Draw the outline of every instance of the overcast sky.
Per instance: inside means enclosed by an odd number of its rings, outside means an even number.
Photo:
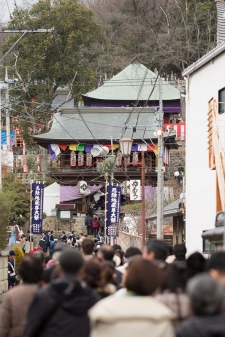
[[[15,8],[15,4],[19,7],[24,7],[35,2],[36,0],[0,0],[0,21],[3,23],[5,23],[10,20],[10,13],[12,14]]]

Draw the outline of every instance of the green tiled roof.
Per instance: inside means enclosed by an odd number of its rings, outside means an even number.
[[[141,108],[137,108],[131,113],[130,109],[122,108],[109,108],[105,109],[91,108],[89,109],[80,110],[82,114],[79,114],[77,110],[66,110],[61,113],[57,113],[54,115],[52,128],[49,132],[38,135],[34,135],[33,138],[38,141],[46,141],[57,142],[61,141],[68,142],[77,141],[78,143],[87,142],[93,143],[96,140],[106,140],[110,141],[110,137],[118,140],[122,137],[132,138],[134,141],[144,139],[149,143],[151,138],[155,138],[154,133],[157,127],[156,124],[156,115],[148,108],[146,108],[141,111]],[[136,131],[132,130],[136,125]],[[138,114],[139,111],[142,113]]]
[[[37,142],[46,143],[57,143],[61,142],[80,143],[84,142],[90,144],[95,143],[98,141],[110,142],[110,138],[116,139],[117,141],[122,138],[131,138],[135,141],[142,141],[143,139],[149,144],[151,144],[151,139],[155,139],[154,133],[157,129],[158,119],[159,114],[151,111],[155,109],[143,108],[145,109],[135,108],[134,110],[125,108],[108,108],[106,109],[91,108],[87,109],[80,109],[79,111],[75,109],[67,109],[61,112],[55,113],[51,130],[48,132],[32,136]],[[176,148],[176,145],[174,141],[174,135],[169,135],[165,132],[164,137],[168,143],[172,142],[171,146]]]
[[[126,67],[126,68],[109,80],[95,90],[87,93],[82,96],[96,99],[105,100],[123,100],[132,101],[136,100],[145,101],[149,99],[151,101],[159,101],[159,90],[158,81],[152,93],[152,90],[154,86],[157,75],[142,64],[140,63],[132,63]],[[178,89],[168,83],[164,80],[162,80],[162,100],[175,100],[180,99],[180,93]]]

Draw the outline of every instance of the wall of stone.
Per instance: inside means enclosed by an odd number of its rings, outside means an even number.
[[[0,251],[0,303],[2,302],[5,294],[8,290],[8,252],[6,251]]]
[[[120,231],[119,233],[119,237],[117,241],[119,245],[121,245],[122,250],[126,251],[130,246],[134,246],[139,248],[142,249],[142,238],[139,236],[135,236],[125,232]]]
[[[67,235],[68,234],[73,230],[74,230],[76,235],[80,235],[80,233],[87,234],[87,231],[85,225],[85,217],[78,217],[74,219],[69,221],[67,220],[59,220],[55,217],[50,217],[50,216],[43,219],[43,231],[47,231],[49,230],[54,232],[54,237],[58,238],[63,234],[60,232],[65,231]],[[33,237],[34,243],[33,247],[37,247],[40,240],[41,239],[41,235],[34,235]]]
[[[170,167],[169,165],[166,169],[166,175],[167,179],[174,179],[174,172],[177,171],[177,170],[180,165],[181,164],[185,169],[185,142],[183,141],[178,141],[178,142],[181,146],[176,150],[175,149],[170,150]]]
[[[55,235],[57,236],[57,234],[60,235],[62,231],[64,231],[69,234],[73,229],[78,236],[81,232],[82,233],[86,234],[85,219],[85,217],[78,217],[74,219],[69,221],[67,220],[59,220],[55,217],[46,217],[43,221],[43,230],[53,230]]]

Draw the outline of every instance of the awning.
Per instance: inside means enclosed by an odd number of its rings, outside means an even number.
[[[163,214],[163,216],[164,218],[174,216],[178,216],[182,214],[179,208],[179,204],[181,201],[182,200],[178,199],[164,207]],[[152,221],[156,219],[157,218],[157,214],[155,213],[149,217],[144,220],[147,221]]]

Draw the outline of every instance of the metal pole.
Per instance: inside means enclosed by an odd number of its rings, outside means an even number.
[[[55,30],[53,29],[42,29],[32,30],[26,29],[28,30],[0,30],[1,33],[23,33],[13,45],[2,57],[0,60],[0,62],[5,58],[16,45],[24,36],[25,34],[30,32],[33,33],[45,33],[52,32]]]
[[[6,135],[7,149],[9,152],[10,148],[10,113],[9,98],[9,94],[8,75],[8,71],[6,66],[5,71],[5,81],[7,86],[6,87],[5,93],[6,109]]]
[[[114,183],[114,165],[111,171],[111,179],[110,177],[111,185],[115,184]],[[114,156],[113,147],[113,139],[111,136],[111,156]]]
[[[164,206],[163,194],[164,190],[163,185],[163,167],[162,163],[163,149],[163,113],[162,92],[162,86],[161,79],[159,76],[159,119],[158,121],[159,131],[161,128],[162,132],[158,137],[158,160],[157,181],[157,239],[163,239],[163,204]]]
[[[144,151],[141,152],[142,160],[142,174],[141,178],[142,182],[142,250],[145,246],[145,239],[146,235],[145,230],[145,166]]]
[[[107,243],[106,241],[107,241],[106,231],[107,215],[107,205],[108,201],[107,199],[108,191],[107,186],[108,188],[108,177],[106,173],[105,178],[106,182],[105,189],[105,220],[104,235],[104,242]]]
[[[1,103],[2,105],[1,101],[2,87],[0,83],[0,192],[2,189],[2,153],[1,138],[1,134],[2,136],[1,131],[2,131],[1,128]]]

